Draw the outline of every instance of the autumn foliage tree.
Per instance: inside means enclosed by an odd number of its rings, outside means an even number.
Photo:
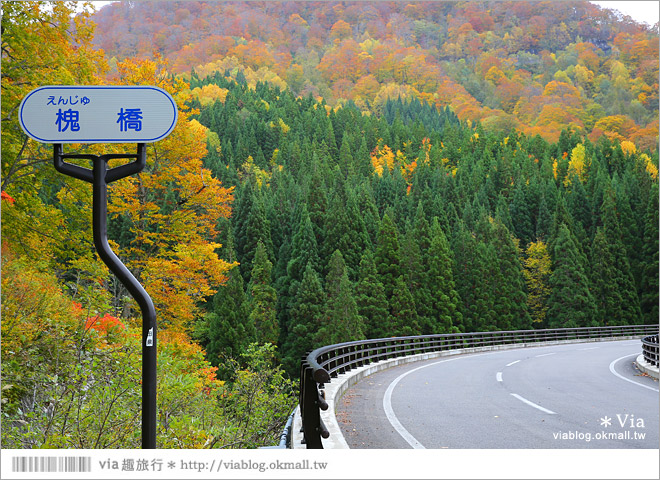
[[[226,279],[230,264],[218,257],[216,250],[220,245],[216,243],[218,219],[230,215],[231,189],[224,188],[202,164],[202,158],[206,152],[206,128],[190,118],[191,112],[184,104],[190,97],[181,80],[172,80],[166,76],[163,61],[126,61],[118,64],[119,82],[123,84],[150,84],[158,86],[172,94],[179,106],[178,125],[169,137],[147,149],[147,166],[144,172],[118,182],[111,190],[110,216],[121,219],[131,235],[129,241],[119,243],[120,251],[128,260],[128,265],[136,270],[155,303],[163,324],[183,328],[193,320],[199,310],[198,302],[206,296],[212,295]]]
[[[93,25],[89,11],[73,17],[74,4],[70,2],[54,2],[48,9],[45,4],[36,2],[10,2],[2,5],[2,94],[1,98],[2,118],[2,172],[1,189],[4,197],[12,199],[12,208],[3,208],[2,225],[3,240],[19,246],[21,252],[44,267],[68,264],[76,272],[67,278],[75,292],[94,292],[93,296],[104,295],[97,280],[105,273],[93,257],[91,226],[87,221],[91,212],[91,189],[87,184],[58,174],[52,166],[52,148],[28,138],[19,126],[18,113],[20,102],[32,90],[42,85],[97,84],[108,67],[102,53],[92,47]],[[68,222],[66,216],[75,218]]]
[[[547,247],[543,241],[539,241],[530,243],[527,248],[523,271],[527,287],[528,295],[527,301],[531,317],[535,325],[544,326],[548,308],[548,299],[550,292],[549,280],[551,273],[551,262]]]

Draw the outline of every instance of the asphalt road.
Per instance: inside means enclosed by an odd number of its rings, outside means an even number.
[[[640,373],[633,363],[641,348],[639,339],[591,343],[558,345],[454,356],[394,367],[367,377],[346,392],[337,406],[337,416],[342,432],[351,448],[424,448],[431,449],[454,448],[581,448],[658,449],[660,400],[657,381]]]

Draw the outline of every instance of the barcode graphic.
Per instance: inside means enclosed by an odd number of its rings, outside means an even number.
[[[12,472],[91,472],[91,457],[65,457],[43,456],[21,456],[19,457],[12,457]]]

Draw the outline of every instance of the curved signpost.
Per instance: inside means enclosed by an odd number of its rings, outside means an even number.
[[[140,307],[143,319],[142,334],[142,448],[156,448],[157,388],[157,329],[155,308],[151,299],[145,290],[109,247],[107,236],[107,184],[141,171],[146,166],[146,144],[163,139],[174,129],[178,116],[177,104],[165,90],[151,86],[43,86],[32,91],[21,102],[19,113],[20,125],[29,137],[41,143],[52,143],[54,147],[54,166],[59,172],[93,184],[93,229],[94,243],[100,257],[136,300]],[[137,154],[109,154],[105,155],[63,154],[63,143],[137,143]],[[79,159],[92,161],[92,170],[65,161],[65,159]],[[133,159],[130,163],[109,169],[108,161],[115,159]]]

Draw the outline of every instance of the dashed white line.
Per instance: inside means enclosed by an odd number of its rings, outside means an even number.
[[[418,370],[437,364],[456,360],[463,357],[456,357],[449,359],[443,360],[418,367],[402,374],[393,381],[388,387],[383,398],[383,406],[386,416],[390,423],[409,445],[416,449],[426,449],[423,445],[402,426],[393,410],[391,402],[394,388],[404,377]],[[526,404],[547,414],[556,415],[557,413],[536,404],[515,393],[509,394]],[[618,361],[633,355],[628,355],[613,361],[610,365],[610,371],[615,375],[627,381],[643,387],[657,392],[658,390],[623,377],[614,370],[614,366]],[[471,357],[497,354],[504,353],[499,351],[470,355]],[[502,372],[497,372],[496,378],[500,383],[502,380]],[[540,357],[554,355],[556,352],[538,355],[535,357]],[[505,365],[508,367],[520,362],[522,360],[517,360]],[[593,347],[588,349],[599,348],[600,347]]]
[[[578,351],[584,351],[597,349],[600,347],[592,347],[588,348],[578,349]]]
[[[512,396],[529,405],[537,409],[549,414],[556,414],[556,412],[554,412],[541,406],[534,403],[517,394],[513,393],[511,393]]]

